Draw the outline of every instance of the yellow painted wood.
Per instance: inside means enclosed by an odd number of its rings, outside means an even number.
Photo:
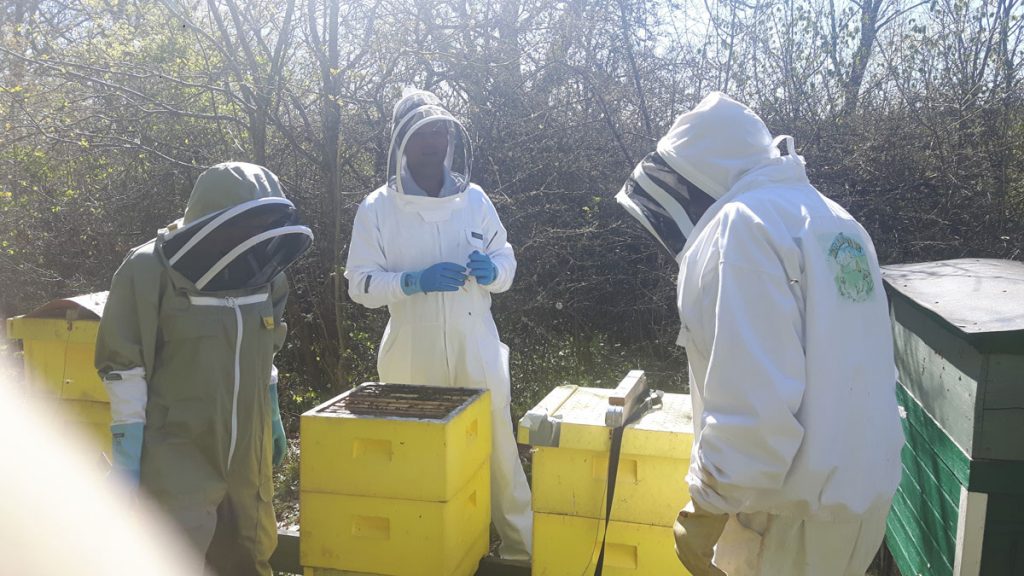
[[[106,389],[95,368],[94,360],[95,352],[95,340],[88,343],[70,343],[67,348],[66,355],[66,364],[67,368],[61,390],[61,399],[103,402],[109,402],[109,397]]]
[[[51,399],[47,398],[37,404],[49,419],[64,426],[65,433],[76,438],[83,438],[87,446],[105,454],[109,457],[111,453],[110,409],[108,403],[96,402]]]
[[[87,423],[101,424],[109,426],[111,421],[110,408],[110,404],[106,402],[95,402],[75,400],[61,400],[54,405],[58,411],[62,414],[65,420]]]
[[[108,461],[112,461],[112,455],[111,444],[112,440],[109,421],[105,423],[83,422],[71,422],[72,425],[85,432],[86,436],[92,441],[92,445],[99,451],[106,455]]]
[[[102,402],[110,402],[106,390],[94,367],[95,343],[99,322],[95,320],[78,320],[69,323],[65,319],[21,317],[8,319],[8,336],[23,340],[26,377],[35,390],[63,399]]]
[[[598,518],[604,518],[606,504],[608,453],[557,448],[536,448],[533,457],[533,510],[538,512]],[[623,453],[620,458],[611,520],[671,527],[678,512],[689,500],[685,477],[689,461]]]
[[[23,316],[8,319],[7,335],[11,338],[26,340],[42,340],[46,341],[55,340],[94,344],[98,332],[99,320],[77,320],[69,322],[63,318],[42,318]],[[67,330],[70,323],[71,330]]]
[[[565,385],[554,388],[533,410],[549,415],[556,414],[561,407],[567,400],[571,398],[579,387],[572,385]],[[527,445],[531,444],[529,433],[529,429],[524,426],[520,425],[517,432],[517,442],[521,444]]]
[[[25,376],[31,392],[52,399],[49,408],[55,418],[72,424],[77,431],[82,431],[92,445],[110,457],[111,445],[109,396],[94,367],[94,351],[99,322],[95,320],[77,320],[70,322],[62,318],[40,318],[20,316],[7,320],[8,337],[23,340]]]
[[[65,342],[52,340],[23,340],[23,354],[25,379],[30,391],[54,398],[59,398],[61,393],[66,369],[64,360],[66,347]]]
[[[689,395],[677,394],[665,394],[663,409],[651,411],[639,420],[629,425],[623,436],[622,450],[623,454],[653,455],[669,458],[688,460],[692,444],[692,407]],[[561,422],[559,448],[606,452],[610,450],[609,430],[604,424],[605,413],[608,407],[608,398],[613,390],[579,387],[574,390],[570,397],[564,400],[554,414]],[[556,389],[557,394],[563,393]]]
[[[109,457],[111,453],[111,433],[110,428],[111,420],[109,403],[74,400],[59,400],[48,404],[48,408],[52,413],[53,417],[74,427],[75,431],[83,432],[92,446],[103,452]]]
[[[489,530],[480,534],[468,553],[463,558],[449,574],[440,574],[437,576],[472,576],[477,573],[481,559],[486,553],[489,540]],[[390,574],[381,574],[336,570],[328,568],[304,567],[304,576],[397,576]],[[479,550],[485,550],[482,555]]]
[[[474,544],[458,565],[448,574],[441,574],[437,576],[472,576],[477,573],[482,556],[479,550],[484,550],[486,555],[489,538],[489,530],[480,534]],[[304,567],[304,576],[396,576],[390,574],[358,572],[312,567]]]
[[[484,392],[467,407],[446,421],[377,418],[324,413],[321,409],[333,403],[334,399],[303,414],[301,418],[301,456],[300,467],[301,491],[333,494],[441,502],[452,500],[489,457],[491,449],[491,425],[490,392]]]
[[[300,514],[301,530],[300,559],[303,566],[391,576],[442,576],[472,574],[463,570],[472,563],[474,571],[476,564],[487,552],[490,517],[490,467],[488,458],[475,472],[470,481],[448,502],[436,502],[321,493],[300,491]],[[417,483],[416,474],[403,478],[408,483]]]
[[[539,406],[561,421],[559,447],[535,447],[532,467],[533,508],[535,512],[604,519],[606,505],[608,456],[610,448],[609,429],[604,426],[604,416],[611,390],[573,387],[558,387]],[[688,395],[665,394],[663,408],[648,413],[624,431],[612,515],[613,521],[671,527],[678,512],[689,500],[685,479],[693,440],[692,406]]]
[[[534,538],[531,576],[581,576],[593,574],[600,551],[604,522],[596,519],[552,514],[534,513]],[[690,575],[675,556],[672,528],[611,521],[608,531],[603,574],[607,576],[675,576]]]

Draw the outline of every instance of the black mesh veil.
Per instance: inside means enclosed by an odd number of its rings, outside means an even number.
[[[161,246],[163,254],[173,268],[203,291],[220,291],[253,288],[265,285],[302,255],[312,244],[312,232],[300,222],[296,208],[285,198],[263,198],[235,206],[210,215],[179,230],[164,239]]]

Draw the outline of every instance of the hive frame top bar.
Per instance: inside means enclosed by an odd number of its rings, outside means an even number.
[[[330,399],[308,411],[303,415],[338,418],[357,418],[382,420],[447,423],[465,410],[469,406],[488,391],[484,389],[447,387],[400,384],[390,384],[378,382],[366,382],[340,395]],[[439,394],[464,395],[456,404],[452,400],[451,407],[444,417],[435,417],[427,415],[410,416],[406,415],[381,413],[355,413],[348,410],[334,408],[339,404],[344,403],[351,398],[374,388],[387,389],[393,390],[397,393],[428,393],[432,391]]]

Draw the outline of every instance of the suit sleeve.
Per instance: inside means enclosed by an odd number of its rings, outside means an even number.
[[[144,266],[140,266],[136,255],[130,255],[114,275],[98,331],[94,362],[110,398],[112,424],[145,422],[145,412],[148,399],[148,380],[155,352],[159,313],[159,276],[147,279]]]
[[[274,345],[273,351],[275,355],[282,349],[287,335],[287,324],[284,319],[284,312],[290,291],[289,283],[284,273],[280,273],[272,282],[270,295],[273,306],[273,310],[275,326]]]
[[[512,245],[508,242],[506,230],[501,221],[493,204],[487,196],[481,192],[485,202],[484,216],[482,225],[484,238],[484,251],[491,259],[497,269],[497,276],[494,282],[481,288],[493,293],[505,292],[512,286],[517,268],[517,263]]]
[[[699,423],[701,434],[695,445],[687,478],[693,500],[703,508],[720,513],[759,511],[759,496],[781,488],[803,439],[803,428],[796,416],[803,398],[806,383],[801,304],[796,299],[770,239],[749,220],[737,219],[725,225],[717,257],[709,258],[708,270],[702,277],[702,325],[710,328],[701,339],[709,355],[706,381],[693,383],[701,388],[703,408]]]
[[[401,288],[401,271],[396,272],[389,269],[381,235],[373,205],[364,201],[358,208],[354,221],[345,274],[348,284],[348,292],[353,301],[369,308],[379,308],[407,297]]]

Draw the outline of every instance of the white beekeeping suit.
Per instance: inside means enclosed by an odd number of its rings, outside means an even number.
[[[382,382],[480,388],[490,389],[493,403],[492,519],[503,542],[499,551],[502,558],[524,560],[530,557],[532,534],[530,491],[519,458],[510,422],[509,349],[501,342],[490,310],[491,294],[507,291],[514,280],[516,261],[505,230],[490,199],[480,187],[470,182],[471,156],[468,139],[461,125],[430,92],[416,91],[405,95],[395,106],[387,182],[364,199],[355,218],[345,275],[351,299],[371,309],[387,305],[391,317],[378,350],[378,372]],[[417,184],[406,155],[417,132],[441,131],[436,137],[448,144],[439,151],[443,165],[443,180],[434,196]],[[445,271],[449,279],[446,291],[431,283],[429,269],[448,263],[459,271]],[[474,258],[488,272],[480,277],[465,272]]]
[[[695,440],[687,479],[694,506],[681,512],[677,527],[677,552],[694,574],[721,574],[708,562],[716,540],[715,564],[734,576],[746,574],[836,576],[863,575],[884,535],[886,516],[900,477],[900,451],[903,441],[895,394],[895,369],[887,304],[874,248],[868,234],[842,207],[821,195],[807,180],[803,158],[795,154],[791,136],[773,139],[761,119],[749,108],[715,92],[680,117],[652,154],[639,165],[617,198],[679,261],[678,304],[682,325],[678,343],[687,349],[695,414]],[[789,154],[782,155],[777,146],[785,141]]]

